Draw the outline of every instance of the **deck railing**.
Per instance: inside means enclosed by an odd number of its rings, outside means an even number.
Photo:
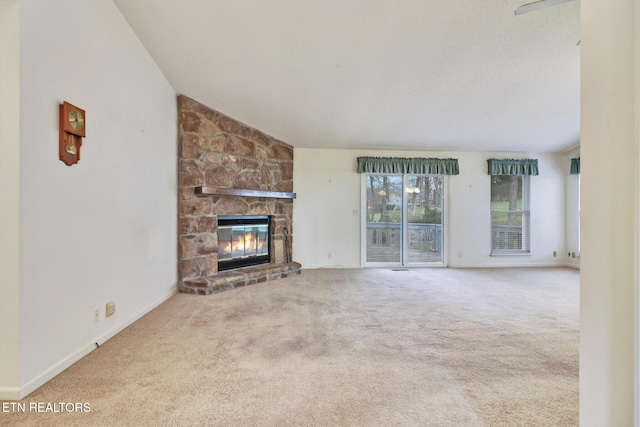
[[[440,251],[442,243],[442,224],[435,224],[409,223],[409,248],[421,248],[433,251]],[[400,246],[402,232],[400,223],[376,222],[367,222],[367,245]]]
[[[523,239],[522,226],[515,226],[493,225],[492,228],[492,250],[523,250]]]
[[[409,223],[409,247],[416,248],[423,248],[435,251],[440,251],[442,243],[442,224],[431,224]],[[400,247],[402,231],[400,223],[380,222],[369,222],[367,225],[367,245],[375,245]],[[492,226],[492,241],[493,249],[500,250],[517,250],[523,248],[523,235],[521,226],[497,226]]]

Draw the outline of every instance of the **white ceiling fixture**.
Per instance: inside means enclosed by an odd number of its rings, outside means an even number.
[[[544,8],[556,5],[570,1],[575,1],[573,0],[541,0],[529,3],[528,3],[521,6],[515,10],[515,15],[518,15],[530,12]]]

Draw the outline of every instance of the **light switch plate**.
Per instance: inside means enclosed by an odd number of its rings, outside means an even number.
[[[115,302],[111,301],[106,304],[106,317],[108,317],[112,316],[115,312],[116,307],[115,306]]]

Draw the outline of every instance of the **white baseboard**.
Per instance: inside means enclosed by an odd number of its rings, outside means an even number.
[[[97,348],[96,343],[101,344],[107,341],[177,293],[177,285],[172,290],[128,318],[116,326],[106,333],[94,339],[93,340],[51,367],[18,389],[0,389],[0,400],[19,400],[27,396]]]
[[[446,266],[433,266],[437,268],[525,268],[529,267],[536,268],[561,267],[570,267],[579,269],[579,265],[573,265],[559,262],[559,263],[508,263],[499,263],[489,265],[485,263],[450,263]],[[366,267],[359,265],[327,265],[307,264],[302,266],[302,271],[306,270],[329,269],[352,269],[375,268],[386,268],[385,266],[381,265]],[[412,268],[432,268],[429,266],[415,266]],[[403,266],[410,269],[413,266]],[[397,267],[395,264],[393,267]]]
[[[470,264],[462,263],[450,264],[449,265],[450,268],[537,268],[560,267],[564,267],[567,265],[563,263],[497,263],[489,265],[485,263],[481,264],[469,263]]]
[[[302,268],[303,272],[305,270],[328,269],[357,269],[364,268],[358,264],[356,265],[345,265],[341,264],[331,265],[325,265],[311,264],[309,265],[303,265]]]

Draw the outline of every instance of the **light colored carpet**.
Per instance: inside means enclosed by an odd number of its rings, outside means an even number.
[[[386,269],[342,270],[304,270],[302,275],[208,296],[178,294],[22,401],[28,402],[89,402],[90,413],[25,414],[0,414],[0,424],[14,425],[241,426],[570,426],[578,425],[578,339],[579,271],[564,268],[532,269],[417,269],[405,272]]]

